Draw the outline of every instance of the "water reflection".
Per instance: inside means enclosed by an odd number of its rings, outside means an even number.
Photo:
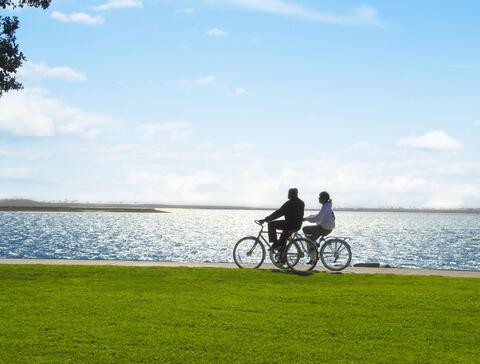
[[[266,216],[266,211],[204,210],[172,209],[170,214],[98,213],[50,213],[0,212],[0,257],[87,259],[111,259],[210,262],[232,262],[232,246],[242,236],[255,234],[259,230],[252,220]],[[480,215],[474,214],[351,212],[337,212],[337,228],[333,234],[352,237],[353,262],[377,261],[397,266],[469,269],[480,269]]]

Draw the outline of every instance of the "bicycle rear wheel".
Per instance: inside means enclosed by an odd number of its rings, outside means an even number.
[[[266,255],[264,246],[260,240],[254,237],[245,237],[238,241],[235,246],[233,252],[233,258],[235,262],[239,268],[249,268],[253,269],[257,268],[261,266],[264,260]]]
[[[318,253],[315,244],[311,241],[307,239],[300,238],[294,240],[290,242],[287,248],[286,256],[287,264],[289,268],[295,271],[311,271],[316,265],[318,261]]]
[[[328,239],[322,246],[320,250],[320,257],[322,262],[326,268],[332,271],[340,271],[344,269],[350,265],[351,260],[352,256],[351,249],[348,243],[344,240],[336,238]]]

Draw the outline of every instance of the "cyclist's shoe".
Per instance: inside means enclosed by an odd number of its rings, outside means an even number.
[[[282,265],[286,263],[286,260],[284,256],[283,258],[281,252],[275,251],[275,255],[274,253],[273,258],[275,261],[275,263]]]
[[[268,247],[268,250],[273,252],[277,252],[280,246],[279,247],[278,243],[274,243],[269,249]]]

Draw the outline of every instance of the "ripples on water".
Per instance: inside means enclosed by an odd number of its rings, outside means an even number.
[[[201,262],[232,262],[232,248],[240,237],[258,233],[258,226],[253,223],[254,219],[262,218],[269,213],[265,211],[223,210],[205,210],[171,209],[169,214],[84,212],[78,213],[0,212],[0,257],[8,258],[114,259]],[[347,212],[336,212],[337,222],[336,236],[352,236],[353,262],[375,261],[405,267],[423,267],[457,269],[480,269],[480,214],[442,213]]]

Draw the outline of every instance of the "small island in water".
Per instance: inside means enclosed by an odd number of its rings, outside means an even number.
[[[23,199],[4,199],[0,201],[0,211],[10,211],[19,212],[23,211],[28,212],[119,212],[123,213],[127,212],[132,213],[166,213],[166,211],[162,211],[153,206],[126,204],[114,204],[92,203],[57,202],[45,202]]]

